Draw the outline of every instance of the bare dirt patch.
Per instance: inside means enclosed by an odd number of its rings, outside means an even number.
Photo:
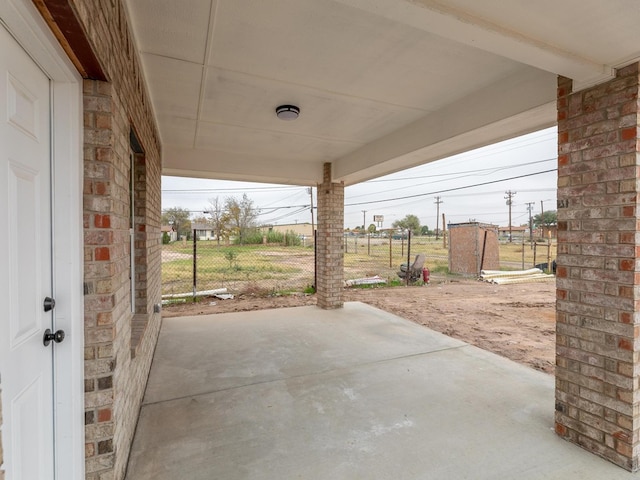
[[[473,280],[447,280],[434,278],[431,284],[427,286],[361,289],[345,289],[345,301],[360,301],[402,317],[424,326],[548,373],[553,373],[555,361],[555,282],[503,285],[494,285]],[[316,303],[315,296],[302,294],[273,297],[264,297],[258,293],[242,294],[231,300],[205,299],[199,302],[168,306],[164,307],[163,316],[169,317],[312,305]]]
[[[164,263],[177,260],[189,259],[193,258],[191,254],[187,254],[183,253],[162,250],[161,260],[163,264]]]

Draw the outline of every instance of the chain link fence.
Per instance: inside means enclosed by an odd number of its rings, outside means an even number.
[[[314,243],[311,239],[300,236],[293,238],[284,237],[281,243],[266,243],[261,244],[241,245],[229,244],[210,239],[201,240],[195,232],[189,240],[184,239],[163,245],[162,256],[162,292],[164,298],[175,298],[205,295],[223,289],[236,294],[246,293],[265,294],[280,292],[303,291],[315,284],[315,260]]]
[[[448,268],[448,253],[442,238],[423,236],[412,236],[406,233],[386,232],[381,234],[361,235],[345,235],[344,242],[344,272],[345,280],[352,280],[377,276],[382,278],[388,283],[399,282],[398,272],[402,263],[412,264],[417,254],[424,254],[426,258],[425,266],[434,271],[445,272]]]
[[[268,243],[249,245],[220,244],[214,240],[199,240],[196,234],[189,240],[182,240],[163,245],[162,258],[162,289],[164,298],[209,295],[213,291],[224,289],[234,294],[253,293],[259,295],[281,293],[311,291],[315,283],[315,251],[313,238],[298,236],[295,242]],[[418,253],[425,255],[425,266],[432,274],[449,274],[449,251],[446,237],[424,236],[414,236],[392,232],[367,235],[344,234],[344,279],[349,280],[378,277],[390,284],[401,283],[398,273],[401,263],[412,263]],[[551,263],[556,257],[556,243],[547,239],[539,239],[530,244],[529,238],[500,241],[500,268],[507,270],[514,270],[530,268],[537,264]]]

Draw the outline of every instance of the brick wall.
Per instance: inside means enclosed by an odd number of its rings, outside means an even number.
[[[332,183],[331,170],[331,164],[324,164],[323,183],[317,186],[318,205],[317,224],[317,259],[316,264],[317,286],[317,302],[319,307],[326,309],[339,308],[343,307],[343,278],[344,274],[343,237],[344,211],[344,183]]]
[[[496,270],[500,269],[499,253],[498,230],[495,226],[472,223],[466,224],[449,224],[449,268],[452,273],[479,275],[481,269],[488,270]]]
[[[86,468],[88,480],[101,478],[106,471],[112,470],[115,478],[122,478],[124,472],[154,345],[160,323],[158,314],[153,315],[153,303],[159,302],[160,283],[159,262],[160,234],[159,214],[153,215],[154,211],[160,212],[160,165],[145,155],[145,172],[142,176],[138,167],[131,172],[129,155],[131,127],[125,104],[112,84],[94,81],[84,81],[85,167],[84,205],[85,239],[85,347]],[[136,212],[136,290],[138,332],[132,345],[132,323],[135,316],[131,313],[130,292],[130,191],[130,176],[138,170],[137,190],[142,178],[145,182],[143,190],[150,194],[142,211]],[[156,274],[156,279],[147,280],[147,274]],[[139,354],[132,359],[132,352]]]
[[[153,305],[160,302],[160,262],[161,246],[160,223],[160,193],[161,169],[159,137],[149,105],[136,52],[129,33],[128,21],[120,1],[101,2],[76,0],[74,6],[109,82],[84,80],[84,159],[85,313],[85,434],[86,478],[90,480],[118,480],[124,477],[130,447],[160,325],[160,314],[154,312]],[[135,290],[135,315],[131,312],[130,291],[130,187],[132,175],[135,188]],[[132,130],[143,153],[136,155],[133,171],[130,159],[131,137]]]
[[[640,414],[638,391],[640,367],[638,353],[640,349],[639,333],[640,269],[636,258],[640,252],[638,228],[638,94],[639,82],[638,63],[618,70],[615,80],[572,94],[570,80],[560,77],[558,85],[558,218],[556,428],[558,434],[630,470],[638,470]]]

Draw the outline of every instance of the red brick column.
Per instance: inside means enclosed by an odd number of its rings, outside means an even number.
[[[317,248],[316,268],[317,278],[317,303],[319,307],[326,309],[341,308],[343,304],[343,281],[344,271],[343,253],[344,209],[344,185],[340,183],[332,183],[331,164],[324,164],[323,183],[317,186],[318,203]]]
[[[618,70],[615,80],[573,94],[571,80],[560,78],[558,88],[558,236],[557,305],[556,432],[561,436],[629,470],[639,469],[640,390],[639,385],[640,361],[639,319],[640,295],[640,270],[636,258],[640,250],[638,207],[638,99],[639,77],[638,63]]]

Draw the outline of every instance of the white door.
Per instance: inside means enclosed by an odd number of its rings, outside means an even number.
[[[54,478],[53,430],[53,350],[55,342],[46,347],[42,344],[45,329],[52,329],[53,316],[51,311],[45,313],[44,298],[52,296],[51,153],[51,109],[49,80],[6,30],[0,25],[0,303],[2,310],[0,317],[0,383],[2,403],[2,440],[7,480],[41,480]]]

